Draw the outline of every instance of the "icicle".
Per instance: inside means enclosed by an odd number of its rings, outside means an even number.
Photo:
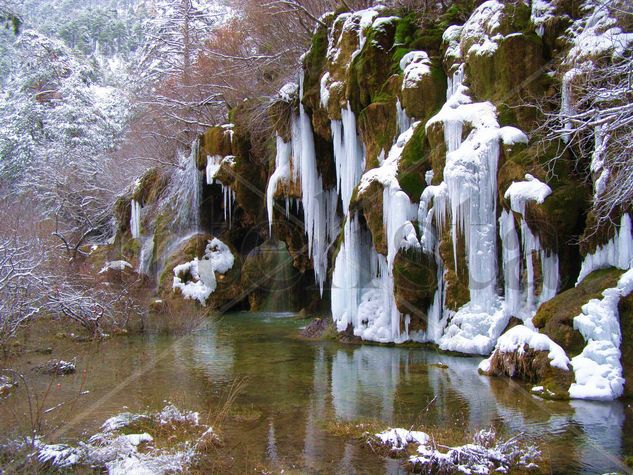
[[[131,210],[130,227],[133,240],[140,238],[141,234],[140,228],[141,224],[141,208],[140,203],[133,199],[131,202]]]
[[[291,156],[293,149],[293,142],[287,143],[277,134],[276,141],[276,147],[275,170],[269,180],[266,193],[268,218],[269,228],[269,232],[272,236],[273,210],[274,204],[274,195],[277,189],[279,183],[284,181],[288,182],[290,179],[290,166]]]
[[[506,303],[505,308],[507,315],[518,315],[521,309],[520,269],[521,259],[521,251],[517,234],[515,227],[515,221],[512,213],[504,209],[499,219],[500,231],[500,236],[502,244],[502,253],[505,289],[505,299]]]
[[[582,281],[585,277],[595,270],[602,269],[608,267],[616,267],[623,270],[627,270],[633,267],[633,247],[632,224],[630,215],[626,213],[622,215],[619,229],[611,240],[605,244],[597,248],[594,253],[585,256],[576,285]]]
[[[403,133],[411,127],[412,122],[407,113],[402,107],[401,103],[398,97],[396,102],[397,124],[397,132],[396,136],[397,136]]]
[[[360,180],[365,166],[365,159],[363,150],[363,146],[358,136],[356,125],[356,118],[348,103],[347,108],[341,110],[341,121],[334,120],[331,125],[334,148],[334,157],[337,175],[337,190],[340,194],[343,205],[343,213],[347,214],[353,191]]]

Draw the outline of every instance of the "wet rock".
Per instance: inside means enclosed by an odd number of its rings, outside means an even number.
[[[76,372],[76,366],[74,361],[71,362],[62,360],[52,359],[35,367],[34,370],[40,373],[54,375],[63,375],[72,374]]]
[[[333,329],[333,322],[328,318],[323,318],[317,317],[310,322],[306,327],[301,330],[301,335],[308,338],[323,338],[329,331]]]

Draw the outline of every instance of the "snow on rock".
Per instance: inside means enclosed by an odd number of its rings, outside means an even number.
[[[555,13],[555,8],[549,1],[543,0],[532,0],[531,20],[535,27],[535,30],[539,36],[543,37],[545,30],[544,24],[550,19],[554,17]]]
[[[429,443],[430,439],[429,435],[424,432],[418,431],[413,431],[400,428],[393,428],[377,434],[376,437],[385,445],[389,446],[392,450],[401,451],[405,449],[411,443],[421,445],[425,445]]]
[[[519,437],[514,437],[504,441],[498,441],[496,433],[492,430],[482,430],[475,434],[472,443],[456,447],[448,447],[435,444],[431,437],[424,432],[395,428],[376,434],[370,442],[374,441],[390,450],[393,456],[397,456],[411,445],[416,446],[416,454],[408,457],[407,464],[417,473],[455,473],[474,474],[507,473],[513,469],[537,469],[536,463],[542,454],[535,445],[523,442]],[[436,447],[441,447],[444,451],[440,450]]]
[[[467,55],[475,54],[482,55],[492,54],[497,50],[499,41],[504,38],[500,33],[501,19],[503,14],[504,4],[496,0],[489,0],[477,7],[463,26],[461,33],[461,51]]]
[[[598,246],[594,253],[586,255],[583,261],[576,285],[578,285],[588,275],[593,271],[610,267],[615,267],[624,270],[630,269],[633,265],[633,246],[632,223],[630,214],[626,213],[622,215],[619,228],[612,239],[604,245]]]
[[[525,210],[527,202],[533,201],[541,205],[552,192],[551,187],[529,174],[525,174],[525,181],[512,183],[505,192],[504,197],[510,200],[511,210],[520,215],[520,224],[523,261],[516,254],[518,240],[512,215],[504,211],[500,219],[501,223],[500,227],[504,258],[504,272],[506,276],[506,297],[510,304],[508,310],[515,313],[520,310],[519,298],[516,294],[520,284],[517,276],[521,275],[521,265],[524,261],[526,272],[526,298],[525,307],[528,315],[535,310],[537,306],[553,297],[557,293],[559,282],[559,260],[557,254],[542,248],[539,237],[531,230],[525,218]],[[535,252],[540,256],[543,279],[542,290],[537,303],[535,295],[535,271],[532,257]]]
[[[496,304],[491,307],[481,308],[471,303],[465,305],[452,315],[448,325],[439,341],[439,346],[442,350],[459,352],[461,353],[486,355],[490,353],[494,347],[498,337],[500,336],[507,324],[507,317],[499,299]]]
[[[622,395],[624,383],[620,358],[621,333],[619,320],[618,305],[621,298],[633,292],[633,268],[621,275],[616,287],[604,290],[602,299],[592,299],[582,307],[582,313],[574,318],[573,327],[580,332],[587,342],[581,354],[571,360],[575,376],[575,382],[571,386],[569,390],[571,398],[606,400],[614,399]]]
[[[609,16],[609,10],[604,3],[590,0],[583,5],[583,9],[587,14],[573,24],[571,28],[573,39],[572,46],[565,60],[566,64],[577,63],[597,58],[606,54],[617,55],[622,55],[633,41],[633,33],[627,33],[617,26],[617,20]]]
[[[296,99],[299,90],[299,86],[295,83],[290,82],[284,85],[279,91],[279,96],[282,101],[289,103]]]
[[[227,245],[215,237],[214,239],[209,241],[202,259],[195,258],[194,260],[177,266],[173,269],[174,275],[172,289],[179,289],[182,295],[186,299],[198,300],[204,306],[208,297],[215,291],[217,284],[215,272],[223,274],[232,268],[234,261],[234,257]],[[187,281],[183,281],[183,276],[187,274],[190,275],[192,280]]]
[[[115,261],[106,261],[104,267],[98,273],[101,274],[111,270],[122,272],[127,268],[132,268],[132,265],[126,261],[122,260]]]
[[[514,182],[509,186],[504,195],[505,199],[510,199],[511,203],[511,208],[515,211],[523,213],[525,201],[533,201],[542,204],[546,198],[550,195],[552,191],[550,187],[536,178],[529,174],[526,174],[524,182]]]
[[[403,72],[403,80],[402,89],[408,89],[416,87],[421,81],[423,77],[431,74],[431,62],[427,53],[423,51],[413,51],[406,54],[400,61],[400,67]]]
[[[528,348],[537,351],[547,351],[551,366],[564,370],[569,370],[570,361],[562,347],[561,347],[544,334],[539,333],[534,329],[529,328],[524,325],[517,325],[509,330],[498,338],[493,355],[480,363],[479,368],[484,372],[488,370],[490,366],[490,360],[495,353],[516,353],[522,356]]]
[[[457,61],[461,59],[460,39],[462,34],[463,26],[451,25],[443,32],[442,40],[447,46],[445,53],[445,58],[452,61]]]

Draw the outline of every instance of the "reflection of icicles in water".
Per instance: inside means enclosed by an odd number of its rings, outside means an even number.
[[[275,431],[273,419],[269,419],[269,427],[267,440],[266,455],[267,457],[274,466],[278,465],[279,461]]]
[[[150,276],[150,268],[153,256],[154,242],[154,235],[152,234],[151,236],[143,238],[141,248],[139,259],[138,273]]]
[[[379,417],[384,423],[392,423],[394,416],[394,407],[396,390],[400,381],[401,364],[403,359],[407,354],[406,350],[376,347],[360,347],[352,351],[338,350],[332,361],[332,400],[336,416],[344,420],[353,420],[361,418],[374,418]],[[375,383],[380,380],[380,384]]]
[[[134,198],[131,202],[131,207],[130,228],[133,239],[137,239],[140,237],[141,233],[140,229],[141,225],[141,206]]]

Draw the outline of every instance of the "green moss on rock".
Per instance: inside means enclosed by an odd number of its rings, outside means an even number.
[[[420,330],[425,331],[427,327],[427,311],[433,301],[437,285],[437,269],[434,256],[426,254],[418,250],[408,250],[400,249],[394,261],[394,291],[396,303],[399,311],[404,315],[409,315],[411,319],[409,327],[410,331]]]
[[[412,202],[416,202],[420,200],[421,194],[425,186],[425,173],[433,168],[431,160],[430,150],[424,126],[421,122],[416,128],[412,136],[405,146],[398,166],[398,173],[397,177],[401,187],[409,196]]]
[[[371,104],[362,111],[358,120],[358,126],[361,138],[365,146],[367,169],[373,168],[379,166],[378,157],[382,152],[386,156],[393,143],[396,133],[396,110],[395,99],[388,102],[380,102]]]

